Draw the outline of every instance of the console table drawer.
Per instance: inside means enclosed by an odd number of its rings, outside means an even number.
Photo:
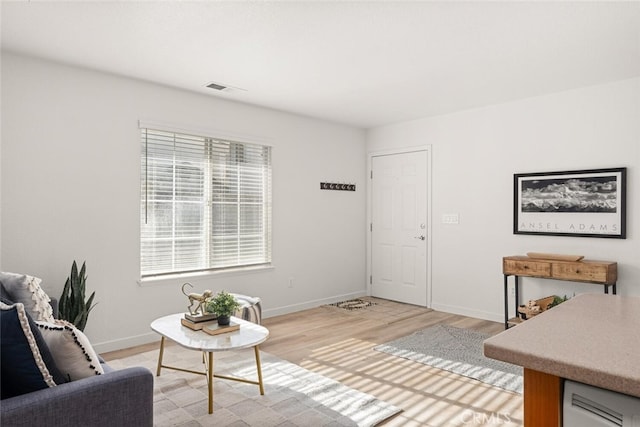
[[[611,270],[610,266],[605,264],[569,263],[552,263],[552,277],[555,279],[586,282],[605,283],[615,283],[615,278],[612,279]]]
[[[547,262],[523,260],[504,259],[503,269],[503,273],[506,274],[521,276],[550,277],[551,275],[551,264]]]

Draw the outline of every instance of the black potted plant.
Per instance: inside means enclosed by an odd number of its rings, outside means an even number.
[[[207,302],[207,311],[216,313],[219,325],[225,326],[230,324],[230,316],[234,314],[240,305],[234,296],[223,290]]]

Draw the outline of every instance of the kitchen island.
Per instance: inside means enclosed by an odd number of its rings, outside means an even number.
[[[640,397],[640,298],[598,294],[583,294],[528,320],[517,326],[488,339],[484,343],[485,356],[524,367],[524,417],[525,427],[561,426],[563,381],[567,379],[634,396]]]

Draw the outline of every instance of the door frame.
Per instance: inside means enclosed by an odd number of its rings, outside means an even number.
[[[427,308],[431,308],[432,302],[432,217],[432,145],[423,145],[411,147],[374,151],[367,153],[367,192],[366,196],[367,200],[366,245],[366,273],[365,284],[368,296],[372,296],[372,234],[371,230],[373,205],[372,192],[372,182],[371,184],[373,158],[378,156],[393,155],[424,151],[426,152],[427,183],[426,188],[426,198],[427,206],[426,213],[427,217],[426,236],[426,246],[427,254],[426,258],[427,266],[426,276]]]

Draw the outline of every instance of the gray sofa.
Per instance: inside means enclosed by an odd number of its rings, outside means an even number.
[[[148,369],[141,367],[114,370],[101,360],[104,371],[104,375],[98,375],[70,382],[5,399],[0,400],[0,425],[9,427],[38,427],[42,426],[69,427],[82,427],[144,426],[151,427],[153,423],[153,375]],[[55,312],[57,308],[56,301],[51,301]]]
[[[153,426],[153,374],[145,368],[139,367],[115,370],[103,364],[105,374],[71,382],[2,400],[0,404],[0,422],[3,426],[22,427],[54,426],[59,427],[77,427],[149,426]]]

